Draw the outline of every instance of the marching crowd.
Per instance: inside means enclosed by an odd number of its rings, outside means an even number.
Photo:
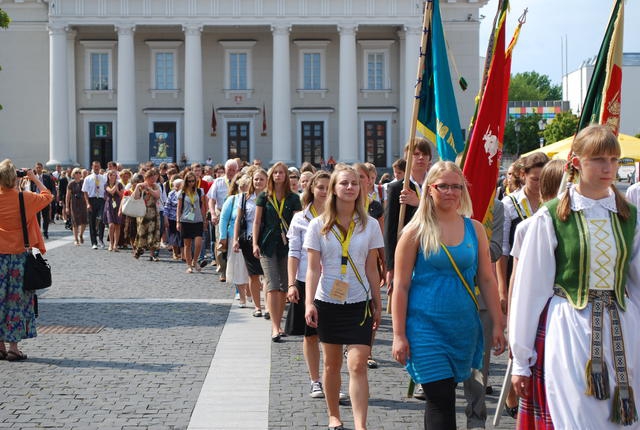
[[[484,428],[487,415],[484,399],[491,350],[500,355],[509,345],[513,363],[513,388],[505,403],[507,412],[518,419],[518,428],[599,429],[638,426],[634,398],[640,387],[634,372],[640,369],[640,344],[633,329],[640,321],[640,304],[636,290],[640,285],[640,237],[636,212],[639,192],[637,184],[627,190],[627,201],[614,186],[620,149],[617,138],[604,127],[590,126],[577,134],[570,162],[550,161],[542,152],[518,159],[509,168],[506,179],[498,185],[491,218],[483,224],[472,219],[469,186],[456,163],[432,162],[431,144],[419,138],[405,146],[405,157],[393,163],[393,177],[387,174],[378,182],[376,167],[369,163],[337,164],[328,172],[306,163],[298,169],[277,161],[266,171],[257,159],[252,165],[232,158],[222,165],[141,164],[135,173],[112,162],[103,170],[99,162],[93,162],[90,171],[76,168],[44,173],[41,162],[29,170],[17,170],[9,159],[0,163],[0,269],[12,276],[0,278],[2,301],[0,319],[0,358],[12,361],[27,359],[18,348],[19,340],[36,336],[33,297],[20,286],[24,250],[16,194],[23,189],[27,198],[29,243],[44,253],[49,221],[60,220],[73,232],[75,246],[83,246],[86,225],[92,249],[105,248],[105,228],[110,252],[129,249],[133,257],[159,261],[159,251],[166,247],[192,277],[209,264],[215,265],[221,281],[235,285],[240,307],[250,307],[254,317],[270,320],[272,342],[279,343],[284,335],[304,335],[303,350],[310,378],[310,397],[326,399],[329,429],[343,429],[338,402],[349,395],[356,429],[366,429],[369,392],[367,369],[379,366],[370,352],[383,311],[383,287],[389,298],[393,327],[392,357],[405,367],[418,388],[415,395],[426,399],[424,429],[455,429],[455,386],[464,383],[468,428]],[[348,394],[341,392],[340,370],[345,357],[349,374]],[[561,186],[563,175],[568,178],[568,186]],[[509,344],[504,337],[508,320]],[[405,161],[411,149],[412,164]]]

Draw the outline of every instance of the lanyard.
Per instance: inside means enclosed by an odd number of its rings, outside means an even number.
[[[370,204],[372,200],[372,198],[368,196],[367,197],[365,205],[365,210],[368,214]]]
[[[416,192],[418,199],[420,200],[422,192],[422,187],[411,175],[410,178],[410,182],[414,184],[416,188],[415,192]]]
[[[529,207],[529,203],[528,205],[527,200],[526,197],[523,201],[522,199],[522,205],[526,214],[527,218],[532,216],[531,210]]]
[[[281,198],[279,206],[275,196],[274,194],[271,198],[270,202],[276,211],[281,223],[281,225],[285,233],[288,229],[288,223],[284,220],[283,215],[284,206],[285,202],[285,197]]]
[[[316,210],[313,205],[312,203],[310,206],[310,211],[313,216],[313,218],[316,218],[318,215]]]
[[[340,243],[342,248],[341,265],[341,274],[346,275],[347,264],[349,259],[349,247],[355,228],[355,222],[353,218],[352,218],[346,235],[339,235],[332,229]]]
[[[191,203],[191,205],[194,211],[195,211],[195,197],[196,193],[195,192],[193,193],[187,193],[187,197],[188,197]]]
[[[367,294],[367,298],[365,306],[365,311],[363,319],[360,324],[360,326],[364,325],[367,318],[372,315],[369,303],[369,291],[366,287],[362,278],[348,251],[349,246],[355,229],[355,220],[352,218],[346,237],[337,232],[335,228],[332,228],[331,231],[342,246],[341,269],[341,274],[346,275],[347,262],[350,264],[355,275],[361,285]]]

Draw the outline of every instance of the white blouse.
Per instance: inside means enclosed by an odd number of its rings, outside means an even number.
[[[329,296],[335,280],[341,279],[349,284],[349,288],[346,303],[355,303],[365,301],[371,297],[370,291],[371,287],[366,276],[366,260],[370,250],[384,247],[383,236],[378,221],[368,215],[367,224],[364,230],[356,219],[356,226],[349,247],[349,253],[362,279],[364,286],[358,280],[350,264],[347,264],[347,272],[345,276],[341,276],[342,245],[331,231],[325,235],[320,234],[323,225],[321,216],[311,221],[305,235],[303,247],[306,250],[311,249],[320,251],[322,270],[318,286],[316,290],[315,299],[336,304],[341,303]]]
[[[554,254],[558,243],[552,220],[547,208],[542,206],[526,226],[526,234],[519,255],[509,316],[509,336],[513,357],[513,375],[530,376],[529,367],[535,363],[536,359],[534,344],[539,317],[549,298],[553,296],[556,263]],[[614,280],[613,265],[616,255],[615,243],[613,239],[609,211],[618,213],[613,193],[604,199],[593,200],[579,194],[575,189],[571,187],[571,210],[576,211],[583,210],[589,227],[590,247],[589,289],[612,289]],[[631,299],[640,303],[637,290],[640,285],[640,221],[636,227],[633,245],[630,255],[630,261],[626,287]]]

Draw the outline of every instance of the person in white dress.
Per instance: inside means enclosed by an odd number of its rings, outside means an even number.
[[[630,206],[614,185],[620,152],[618,140],[606,126],[592,125],[579,132],[572,145],[573,156],[569,165],[570,186],[567,191],[541,208],[531,221],[519,255],[509,316],[509,337],[513,358],[512,384],[517,395],[522,398],[540,398],[551,419],[553,428],[589,430],[618,429],[623,425],[638,429],[634,392],[640,392],[640,341],[637,328],[640,324],[640,233],[635,206]],[[540,356],[544,357],[544,384],[531,377],[531,370]],[[518,419],[518,429],[535,420],[532,411],[528,421],[527,410],[521,410]],[[539,332],[539,322],[545,333],[541,339]],[[539,318],[546,313],[546,321]]]
[[[628,201],[637,206],[640,206],[640,182],[637,182],[629,187],[626,192],[626,197]]]

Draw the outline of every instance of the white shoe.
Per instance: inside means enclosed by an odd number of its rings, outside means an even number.
[[[322,384],[319,380],[315,382],[311,382],[310,394],[310,397],[315,398],[324,398],[324,394]]]
[[[339,400],[347,400],[349,399],[349,395],[348,394],[341,391],[339,393]]]
[[[98,245],[94,244],[93,246],[92,244],[92,249],[97,250],[98,249]]]
[[[99,244],[100,249],[105,249],[105,245],[103,241],[100,241]]]

